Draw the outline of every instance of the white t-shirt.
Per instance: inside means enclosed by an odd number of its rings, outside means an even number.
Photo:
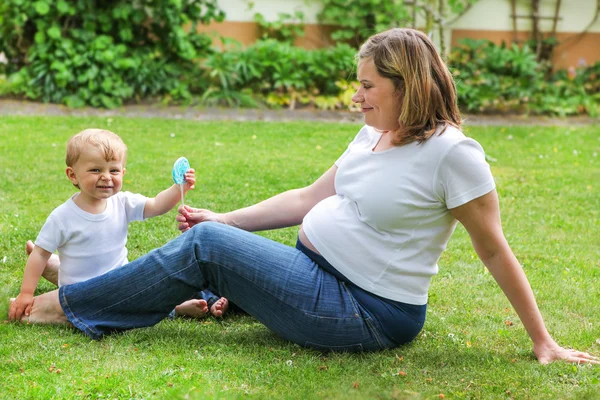
[[[365,125],[336,162],[338,169],[335,179],[336,194],[319,202],[304,218],[303,228],[307,237],[325,259],[356,285],[374,294],[393,300],[416,305],[426,304],[430,280],[438,271],[437,262],[457,224],[449,210],[492,191],[495,185],[481,145],[453,127],[448,127],[442,135],[436,134],[421,144],[413,143],[378,152],[372,152],[382,134]]]
[[[76,205],[73,199],[78,193],[51,212],[35,241],[35,245],[51,253],[58,250],[60,260],[59,275],[59,286],[80,282],[98,276],[127,263],[127,251],[126,246],[129,221],[143,220],[143,213],[147,198],[143,195],[126,192],[120,192],[108,199],[106,208],[101,214],[92,214],[84,211]]]

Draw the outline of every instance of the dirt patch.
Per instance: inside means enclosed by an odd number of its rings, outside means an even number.
[[[347,111],[297,110],[241,109],[168,106],[159,104],[143,105],[130,105],[111,110],[87,107],[76,109],[71,109],[61,105],[6,99],[0,99],[0,115],[29,115],[52,116],[118,116],[148,118],[182,119],[193,120],[225,120],[248,121],[285,121],[304,120],[326,122],[353,123],[361,123],[363,118],[361,113]],[[566,118],[516,115],[476,115],[462,114],[466,125],[539,125],[550,126],[554,125],[567,126],[600,125],[600,118],[593,118],[585,116],[570,117]]]

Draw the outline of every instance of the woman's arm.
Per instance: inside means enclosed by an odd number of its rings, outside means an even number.
[[[586,353],[560,347],[552,338],[546,328],[532,291],[524,272],[506,241],[502,230],[497,193],[494,189],[489,193],[460,206],[450,210],[451,214],[463,224],[470,236],[475,250],[513,306],[534,344],[534,352],[540,363],[547,363],[557,360],[563,360],[575,362],[600,363],[597,358]]]
[[[200,209],[194,209],[190,207],[180,207],[177,219],[180,231],[185,231],[197,224],[206,221],[214,221],[223,223],[249,231],[256,231],[281,228],[300,224],[307,213],[320,201],[335,194],[334,181],[338,166],[334,165],[312,184],[304,188],[294,189],[281,193],[254,205],[223,214],[219,214],[208,210]]]

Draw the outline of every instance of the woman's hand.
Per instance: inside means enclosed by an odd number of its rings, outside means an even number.
[[[599,358],[588,353],[579,351],[572,349],[565,349],[552,340],[551,342],[546,343],[539,345],[534,345],[534,352],[538,360],[542,364],[547,364],[556,361],[563,361],[580,364],[600,364],[600,360]]]
[[[179,222],[178,228],[182,233],[190,229],[194,226],[200,223],[209,221],[214,222],[225,223],[223,220],[222,215],[205,209],[197,209],[186,205],[178,207],[178,214],[175,219]]]

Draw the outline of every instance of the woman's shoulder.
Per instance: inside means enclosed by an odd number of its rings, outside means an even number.
[[[363,125],[357,134],[355,139],[362,138],[371,138],[379,133],[372,127],[368,125]]]
[[[468,138],[462,131],[462,130],[452,125],[441,125],[438,129],[436,133],[433,137],[438,137],[447,141],[451,142],[455,142],[460,141]]]
[[[367,125],[363,125],[356,135],[352,141],[351,146],[354,145],[362,146],[370,143],[381,135],[381,133],[379,133],[372,127]]]
[[[447,126],[445,129],[441,128],[433,135],[423,143],[423,150],[430,156],[442,160],[449,157],[449,155],[455,154],[465,155],[474,152],[483,153],[483,148],[478,142],[464,134],[459,128],[452,126]]]
[[[458,128],[454,126],[449,125],[445,127],[440,127],[436,133],[427,140],[427,142],[431,142],[432,146],[440,147],[445,148],[450,148],[459,145],[470,145],[468,144],[475,145],[481,147],[481,145],[474,139],[467,136]]]

